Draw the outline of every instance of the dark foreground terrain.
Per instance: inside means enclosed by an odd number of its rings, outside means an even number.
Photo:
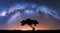
[[[17,30],[0,30],[0,33],[4,32],[5,33],[5,32],[12,33],[12,32],[17,33],[47,33],[45,32],[51,33],[49,32],[54,33],[55,32],[60,33],[60,30],[34,30],[36,31],[30,30],[25,31]]]

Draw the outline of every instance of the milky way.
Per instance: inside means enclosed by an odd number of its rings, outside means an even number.
[[[60,26],[59,25],[60,25],[60,15],[59,15],[59,12],[58,12],[59,10],[55,9],[56,8],[50,7],[44,4],[40,4],[39,3],[37,4],[38,3],[20,2],[20,3],[17,1],[17,3],[13,3],[12,5],[10,4],[10,6],[7,5],[6,7],[4,6],[4,7],[2,7],[2,9],[0,10],[0,29],[11,29],[12,28],[12,26],[17,26],[15,27],[17,29],[16,27],[18,27],[20,25],[20,21],[21,21],[27,18],[35,19],[35,20],[39,21],[40,24],[38,25],[38,27],[36,27],[36,29],[39,27],[41,28],[45,27],[45,28],[50,28],[50,29],[60,29]],[[21,27],[19,27],[20,29]],[[7,1],[7,0],[6,0]],[[6,3],[6,2],[5,3]],[[13,27],[14,28],[14,27]]]

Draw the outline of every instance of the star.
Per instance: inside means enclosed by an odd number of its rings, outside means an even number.
[[[5,11],[4,11],[0,13],[0,16],[6,16],[7,12]]]

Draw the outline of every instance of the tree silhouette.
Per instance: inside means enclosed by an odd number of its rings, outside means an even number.
[[[21,21],[21,25],[24,26],[26,24],[28,24],[34,31],[35,29],[32,25],[34,24],[35,27],[37,23],[38,24],[39,24],[38,21],[34,20],[31,20],[30,18],[26,18],[28,19]]]

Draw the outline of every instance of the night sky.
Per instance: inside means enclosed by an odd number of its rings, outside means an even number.
[[[21,26],[21,25],[20,21],[24,20],[28,18],[30,18],[34,20],[36,20],[40,23],[36,26],[34,26],[36,30],[55,30],[60,29],[60,0],[0,0],[0,30],[31,30],[31,27],[27,26],[29,25]]]

